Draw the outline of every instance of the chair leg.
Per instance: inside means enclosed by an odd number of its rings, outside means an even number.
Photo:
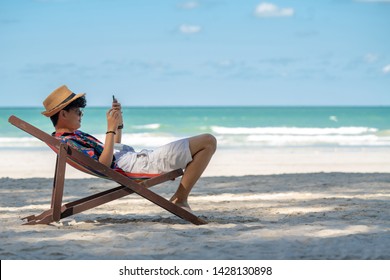
[[[67,145],[65,144],[61,144],[60,147],[57,159],[55,176],[54,180],[52,200],[51,204],[51,208],[53,211],[53,220],[55,221],[59,221],[61,217],[61,207],[62,203],[64,186],[66,166],[67,149]]]
[[[67,150],[67,144],[61,144],[60,147],[59,152],[57,156],[55,173],[53,182],[53,186],[51,202],[51,208],[36,216],[32,215],[22,219],[27,219],[27,223],[23,225],[44,224],[48,224],[54,221],[58,221],[61,219],[62,205],[63,194],[65,177],[66,164]]]

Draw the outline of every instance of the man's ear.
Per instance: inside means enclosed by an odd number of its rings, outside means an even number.
[[[59,118],[66,119],[67,118],[67,114],[68,112],[64,110],[61,110],[59,113]]]

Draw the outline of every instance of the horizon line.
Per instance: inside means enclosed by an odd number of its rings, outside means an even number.
[[[258,108],[275,107],[390,107],[390,104],[372,105],[355,105],[349,104],[351,105],[140,105],[126,106],[122,106],[122,108],[241,108],[253,108],[260,107]],[[33,109],[40,108],[44,110],[43,106],[15,105],[6,106],[0,105],[0,109],[17,108],[23,109],[28,108]],[[109,105],[106,106],[102,105],[94,105],[92,106],[87,106],[87,108],[109,108]]]

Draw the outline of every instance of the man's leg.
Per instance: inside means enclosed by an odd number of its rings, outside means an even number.
[[[203,173],[216,150],[217,141],[213,135],[209,134],[204,134],[189,138],[189,146],[193,160],[186,167],[178,188],[175,194],[172,196],[171,201],[177,205],[183,207],[189,207],[187,199],[190,192],[192,188]]]

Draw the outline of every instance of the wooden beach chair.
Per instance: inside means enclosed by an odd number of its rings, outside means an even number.
[[[15,126],[46,143],[51,149],[57,153],[56,167],[54,176],[51,203],[50,209],[45,211],[38,215],[33,215],[23,218],[28,221],[24,225],[47,224],[74,215],[128,195],[133,193],[137,194],[177,216],[196,225],[206,224],[207,222],[188,211],[176,205],[152,191],[149,188],[156,185],[176,178],[183,175],[183,170],[179,169],[163,174],[150,175],[144,174],[121,173],[112,169],[80,152],[74,148],[28,123],[14,116],[9,116],[9,122]],[[102,178],[111,180],[119,184],[120,186],[86,197],[62,205],[65,178],[66,164],[67,163],[83,172]]]

